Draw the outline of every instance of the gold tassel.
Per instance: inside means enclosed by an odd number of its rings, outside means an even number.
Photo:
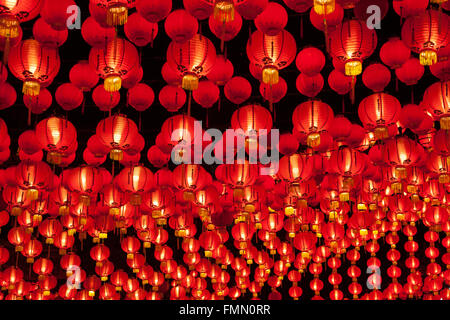
[[[120,5],[114,5],[107,9],[107,24],[110,26],[116,26],[123,25],[127,23],[128,15],[128,9],[126,6]]]
[[[105,91],[110,92],[116,92],[120,90],[122,83],[120,76],[114,75],[109,75],[111,76],[107,76],[104,81],[104,87]]]

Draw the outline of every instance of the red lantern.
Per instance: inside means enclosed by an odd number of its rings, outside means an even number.
[[[299,71],[304,74],[308,76],[313,76],[319,73],[323,68],[325,64],[325,57],[321,50],[314,47],[308,47],[301,50],[298,54],[296,58],[296,65]]]
[[[450,95],[448,89],[448,82],[447,81],[443,82],[437,82],[433,84],[426,89],[423,97],[422,106],[434,119],[440,121],[441,128],[446,130],[450,129],[449,103],[450,99]]]
[[[409,59],[411,54],[410,50],[400,38],[396,37],[392,37],[386,42],[382,46],[380,50],[380,58],[384,64],[388,66],[392,69],[396,69],[400,67]]]
[[[172,42],[169,46],[167,52],[167,61],[172,68],[177,71],[183,76],[182,83],[183,89],[190,90],[196,90],[198,87],[198,81],[201,76],[205,76],[209,73],[213,66],[216,58],[216,54],[214,46],[209,39],[197,33],[192,39],[183,44]]]
[[[138,67],[139,63],[138,53],[135,47],[128,41],[120,38],[115,38],[115,39],[107,43],[105,48],[92,48],[89,55],[89,64],[94,67],[99,75],[104,79],[104,87],[107,92],[116,92],[122,87],[122,80],[126,79],[128,75],[133,69]]]
[[[404,23],[402,27],[402,39],[409,48],[420,55],[420,64],[424,66],[429,66],[435,64],[437,61],[437,53],[439,49],[447,46],[450,39],[448,34],[450,25],[450,20],[447,14],[431,9],[416,16],[409,17]]]
[[[93,6],[97,6],[99,11],[106,11],[106,23],[110,26],[116,26],[123,25],[127,22],[128,16],[128,9],[134,7],[134,1],[130,0],[117,0],[113,1],[105,0],[90,0],[90,4]]]
[[[64,0],[56,2],[56,3],[50,0],[43,0],[43,4],[41,9],[40,14],[44,21],[48,24],[54,29],[60,31],[67,30],[69,17],[72,17],[72,19],[77,19],[77,16],[73,17],[73,7],[76,7],[76,3],[72,0]],[[77,9],[75,13],[80,14]]]
[[[259,130],[270,130],[273,124],[272,117],[269,111],[265,108],[259,105],[253,104],[249,104],[251,105],[244,106],[238,109],[233,113],[231,121],[231,127],[235,130],[242,129],[245,135],[255,131],[257,135]]]
[[[263,12],[258,15],[255,20],[255,25],[257,29],[261,31],[265,34],[269,36],[275,36],[284,29],[286,25],[288,20],[288,16],[286,11],[283,6],[275,2],[269,2],[265,8]]]
[[[139,0],[136,5],[137,12],[150,22],[156,23],[162,20],[168,16],[171,11],[172,7],[172,0]]]
[[[149,108],[152,104],[154,100],[154,93],[151,87],[143,83],[140,83],[128,90],[128,103],[134,108],[138,111],[142,112]]]
[[[257,29],[250,37],[247,43],[247,54],[251,62],[252,63],[262,68],[263,70],[262,78],[264,83],[271,84],[276,84],[278,81],[278,74],[280,70],[290,65],[295,58],[297,49],[295,40],[293,36],[285,30],[283,30],[275,36],[269,36],[258,30]]]
[[[377,138],[386,138],[388,134],[387,129],[388,126],[395,123],[398,119],[401,108],[399,101],[394,97],[385,93],[376,93],[363,99],[360,104],[358,110],[359,117],[365,128],[371,130],[375,130],[375,134]]]
[[[232,77],[234,72],[234,68],[231,62],[222,55],[217,55],[216,58],[215,64],[210,72],[208,73],[207,78],[214,83],[219,86],[222,86],[226,84]]]
[[[333,111],[329,105],[317,100],[311,100],[303,103],[297,106],[292,115],[292,121],[294,125],[294,128],[303,134],[307,135],[307,145],[311,147],[317,147],[320,143],[320,132],[327,131],[334,117]]]
[[[208,80],[204,80],[206,81],[200,81],[198,87],[198,89],[193,92],[193,96],[194,100],[204,108],[210,108],[218,101],[220,92],[218,86],[212,82]]]
[[[2,110],[10,107],[16,102],[17,96],[15,89],[9,83],[5,82],[1,84],[0,85],[0,110]]]
[[[422,77],[424,73],[425,69],[420,63],[418,59],[414,58],[410,58],[400,67],[395,70],[395,73],[398,79],[404,83],[409,86],[417,84]]]
[[[55,48],[60,47],[67,40],[68,34],[68,30],[66,29],[59,31],[54,29],[41,18],[34,23],[33,28],[33,35],[36,40],[44,47],[48,47]]]
[[[22,91],[25,95],[34,96],[38,95],[40,90],[41,85],[48,81],[52,81],[59,71],[60,63],[59,55],[57,49],[53,48],[44,47],[36,40],[29,39],[19,42],[21,43],[11,49],[11,54],[8,65],[13,75],[24,82]]]
[[[365,86],[375,92],[382,92],[389,83],[391,79],[391,74],[388,68],[381,64],[376,63],[369,66],[364,70],[362,78]]]
[[[83,91],[89,91],[97,85],[99,78],[96,73],[87,60],[82,60],[73,66],[70,71],[69,76],[71,83]]]
[[[69,111],[74,109],[80,106],[83,100],[83,91],[71,83],[66,83],[58,87],[55,93],[55,98],[57,102],[64,110]]]
[[[352,19],[345,21],[337,27],[330,35],[330,52],[332,56],[337,58],[345,63],[345,75],[350,76],[356,76],[362,73],[362,61],[371,55],[375,49],[377,44],[377,38],[375,30],[367,28],[366,22]]]
[[[186,101],[186,95],[185,91],[181,88],[176,86],[168,85],[163,87],[159,93],[159,100],[160,104],[170,112],[175,112],[182,108]]]
[[[321,74],[319,73],[313,76],[308,76],[302,73],[297,77],[296,84],[297,90],[302,94],[310,98],[313,98],[317,96],[323,88],[324,80]]]
[[[226,83],[224,87],[224,91],[226,98],[235,104],[239,105],[246,101],[251,95],[252,89],[251,85],[248,80],[239,76],[237,76],[232,78]]]
[[[81,29],[81,33],[83,38],[85,42],[87,42],[90,46],[98,48],[105,48],[106,44],[114,39],[115,35],[115,29],[111,27],[105,27],[101,25],[91,16],[86,19],[83,23]]]
[[[125,34],[129,40],[137,46],[142,47],[147,46],[150,42],[151,46],[158,33],[158,24],[150,22],[146,20],[138,13],[135,13],[128,17],[128,20],[124,27]]]
[[[184,43],[192,39],[198,30],[198,21],[191,15],[187,11],[182,9],[178,9],[171,12],[166,19],[164,24],[166,33],[172,40],[178,43]]]

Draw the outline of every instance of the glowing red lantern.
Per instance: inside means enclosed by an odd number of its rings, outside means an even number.
[[[166,19],[164,24],[166,33],[172,40],[178,43],[184,43],[192,39],[198,30],[198,21],[191,15],[187,11],[182,9],[178,9],[171,12]]]
[[[139,47],[143,47],[149,44],[152,44],[158,33],[158,24],[150,22],[145,19],[138,13],[135,13],[128,17],[128,20],[124,27],[125,34],[130,41]]]

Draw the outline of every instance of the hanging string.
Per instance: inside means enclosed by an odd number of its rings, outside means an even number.
[[[345,114],[345,97],[346,96],[342,95],[342,114]]]
[[[414,99],[415,101],[414,96],[414,87],[412,84],[411,89],[411,104],[414,104]]]
[[[351,94],[351,102],[353,106],[355,103],[355,92],[356,80],[356,76],[352,76]]]
[[[192,91],[190,90],[188,90],[188,104],[187,113],[189,117],[191,114],[191,105],[192,95]]]
[[[206,111],[206,126],[208,129],[209,125],[209,116],[208,118],[209,112],[209,108],[207,108]]]
[[[218,106],[218,110],[220,113],[221,108],[222,94],[222,88],[221,86],[217,86],[219,87],[219,91]]]
[[[86,98],[84,92],[85,91],[82,91],[83,97],[82,103],[81,114],[84,115],[85,110],[85,106]]]

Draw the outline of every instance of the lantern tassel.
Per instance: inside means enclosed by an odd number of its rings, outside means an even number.
[[[3,61],[4,65],[7,65],[8,63],[8,58],[10,50],[10,37],[7,37],[5,41],[4,51],[3,56]]]

